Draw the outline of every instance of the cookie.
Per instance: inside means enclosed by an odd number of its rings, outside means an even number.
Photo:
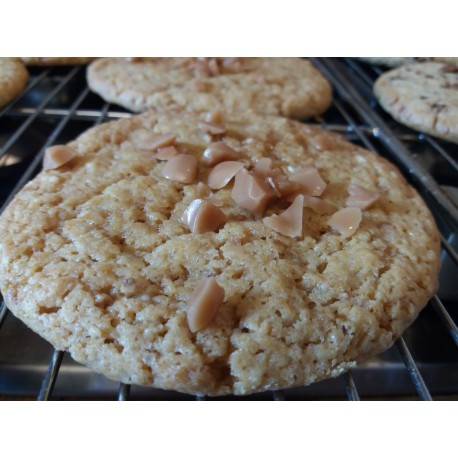
[[[429,209],[393,165],[337,135],[284,118],[225,113],[219,134],[208,134],[208,125],[190,112],[155,113],[149,112],[91,128],[66,147],[53,148],[58,168],[44,170],[19,193],[0,217],[0,288],[9,310],[58,349],[69,351],[74,359],[114,380],[201,395],[238,395],[305,385],[339,375],[361,361],[390,347],[417,315],[436,289],[439,265],[439,236]],[[274,183],[282,198],[272,199],[257,218],[235,194],[238,180],[256,180],[251,190],[257,193]],[[191,204],[200,198],[219,217],[217,224],[199,231],[190,230]],[[318,175],[323,183],[313,198],[301,194],[285,199],[286,190],[300,174]],[[241,156],[224,163],[242,163],[234,179],[215,175],[217,154],[207,153],[233,150]],[[337,232],[336,217],[347,209],[351,197],[350,213],[359,213],[360,223],[352,235]],[[294,234],[282,235],[282,228],[293,212],[301,213]],[[184,157],[193,164],[178,177],[176,164]],[[373,200],[357,207],[367,193]],[[357,198],[355,191],[359,187],[368,190]],[[212,192],[206,184],[211,173]]]
[[[20,95],[27,83],[29,76],[25,67],[19,60],[12,58],[0,58],[0,107],[2,107]]]
[[[415,63],[428,62],[438,62],[454,64],[458,64],[458,57],[359,57],[358,59],[373,65],[380,65],[390,67],[397,67],[401,66]]]
[[[21,57],[20,59],[28,66],[49,66],[72,65],[82,65],[87,64],[96,59],[93,57]]]
[[[438,63],[421,63],[401,67],[382,74],[376,81],[374,85],[374,93],[382,108],[390,114],[397,121],[413,129],[430,134],[437,137],[454,142],[458,142],[458,66]]]
[[[331,103],[332,94],[330,85],[309,61],[296,58],[213,58],[206,59],[189,58],[104,58],[94,62],[88,67],[87,78],[89,87],[107,101],[118,104],[137,113],[151,108],[160,109],[167,107],[185,107],[195,111],[201,111],[219,109],[242,112],[247,111],[303,119],[323,113]]]

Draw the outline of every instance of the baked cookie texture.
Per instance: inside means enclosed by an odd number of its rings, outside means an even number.
[[[452,142],[458,143],[458,65],[435,63],[420,63],[401,67],[382,74],[376,81],[374,85],[374,93],[382,108],[399,122],[412,128]]]
[[[10,58],[0,58],[0,107],[2,107],[20,95],[26,85],[29,78],[29,75],[25,67],[18,59]]]
[[[83,65],[93,61],[97,58],[91,57],[21,57],[20,59],[28,66],[48,66],[71,65]]]
[[[439,265],[439,235],[432,217],[421,198],[389,162],[344,140],[338,135],[283,118],[248,115],[225,116],[226,133],[220,138],[250,161],[268,156],[287,173],[311,157],[327,185],[322,198],[337,209],[345,207],[350,182],[378,191],[382,195],[372,208],[364,211],[361,225],[352,237],[339,236],[326,225],[330,214],[318,214],[304,207],[303,236],[290,238],[271,230],[231,200],[231,184],[214,192],[228,221],[221,229],[194,235],[179,220],[190,200],[199,195],[199,184],[184,185],[164,178],[161,173],[165,163],[137,146],[147,132],[177,134],[176,146],[199,159],[211,140],[199,127],[199,117],[189,113],[147,113],[94,127],[69,144],[79,155],[59,169],[44,171],[24,187],[0,217],[0,288],[10,311],[59,349],[69,351],[74,359],[114,380],[201,395],[238,395],[304,385],[343,373],[361,361],[390,347],[421,310],[436,289]],[[189,297],[200,280],[213,275],[226,294],[214,323],[195,333],[190,332],[186,317]],[[211,168],[198,164],[198,182],[205,182]],[[273,203],[264,215],[281,212],[286,205]]]
[[[153,108],[157,110],[167,107],[183,107],[195,111],[220,109],[238,112],[253,111],[259,113],[302,119],[321,114],[329,107],[332,97],[331,86],[318,70],[307,60],[296,58],[218,58],[209,59],[189,58],[134,58],[130,60],[123,58],[103,58],[94,62],[88,67],[87,76],[89,87],[107,101],[118,104],[135,112],[141,112]]]
[[[380,65],[388,67],[397,67],[416,63],[429,62],[437,62],[454,64],[458,65],[458,57],[359,57],[358,59],[373,65]]]

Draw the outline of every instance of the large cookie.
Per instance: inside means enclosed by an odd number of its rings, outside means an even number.
[[[24,65],[19,60],[12,58],[0,58],[0,107],[4,106],[18,96],[22,92],[26,85],[29,77],[29,75]]]
[[[185,107],[194,111],[211,110],[218,108],[238,112],[252,111],[265,114],[280,115],[293,118],[303,119],[323,113],[331,103],[332,94],[330,85],[309,61],[296,58],[215,58],[211,59],[185,58],[103,58],[91,64],[88,69],[87,78],[90,88],[106,100],[121,105],[130,110],[138,112],[152,108],[159,109],[166,107]]]
[[[23,188],[0,218],[0,288],[10,311],[59,349],[68,350],[74,359],[114,380],[206,395],[242,394],[299,386],[338,375],[368,357],[388,348],[414,319],[436,289],[439,265],[439,236],[431,214],[414,189],[410,187],[393,165],[333,134],[283,118],[248,115],[225,116],[225,131],[212,138],[199,117],[189,113],[147,113],[92,128],[70,144],[78,156],[56,170],[45,170]],[[212,168],[204,163],[202,152],[216,139],[238,152],[246,169],[268,170],[268,161],[254,162],[263,157],[271,158],[281,177],[292,177],[293,170],[302,169],[305,174],[316,170],[327,185],[315,210],[305,207],[299,235],[287,236],[271,228],[266,219],[256,218],[232,199],[233,181],[212,193],[210,201],[223,212],[227,221],[216,229],[194,234],[180,219],[193,198],[207,196],[206,181]],[[213,322],[193,333],[188,322],[191,295],[201,280],[212,276],[224,291],[224,300]],[[350,183],[381,195],[371,208],[363,210],[361,223],[353,235],[340,235],[329,227],[330,215],[346,207]],[[197,158],[197,176],[190,185],[164,178],[164,170],[171,162],[158,161],[156,152],[146,150],[145,144],[171,143],[174,138],[176,151]],[[280,214],[291,205],[282,199],[271,202],[263,216]]]
[[[381,75],[374,84],[374,92],[381,106],[399,122],[412,128],[454,142],[458,142],[458,66],[450,64],[432,63],[422,63],[405,66],[395,69]]]

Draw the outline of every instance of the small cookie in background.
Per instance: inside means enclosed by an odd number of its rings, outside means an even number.
[[[373,65],[379,65],[389,67],[398,67],[404,65],[416,63],[429,62],[441,62],[445,63],[458,64],[458,57],[358,57],[357,59]]]
[[[2,107],[19,96],[25,87],[29,78],[29,75],[27,70],[23,63],[17,58],[2,58],[0,60],[0,107]]]
[[[71,65],[82,65],[87,64],[91,62],[97,58],[91,57],[21,57],[20,59],[28,66],[48,66]]]
[[[105,58],[94,61],[88,68],[87,77],[89,87],[107,101],[118,104],[134,112],[141,112],[153,108],[158,110],[170,107],[180,107],[189,109],[195,112],[218,109],[242,112],[250,111],[264,114],[277,115],[298,119],[305,119],[322,113],[329,107],[332,97],[331,86],[321,74],[308,60],[296,58]]]
[[[393,117],[398,122],[418,131],[426,133],[458,144],[458,65],[433,62],[427,62],[403,66],[384,73],[376,81],[374,85],[374,93],[381,107]]]

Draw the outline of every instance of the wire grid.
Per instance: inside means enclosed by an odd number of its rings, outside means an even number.
[[[456,228],[458,224],[458,210],[455,204],[431,175],[412,155],[405,143],[421,140],[427,143],[453,170],[458,171],[457,163],[449,152],[433,138],[405,129],[395,133],[383,118],[375,112],[371,103],[371,89],[374,79],[383,70],[377,67],[368,69],[365,65],[350,59],[313,59],[314,63],[333,85],[335,96],[330,111],[335,114],[317,118],[314,122],[324,128],[343,134],[349,139],[378,154],[380,149],[379,142],[390,152],[422,194],[432,198],[427,202],[438,209],[440,218],[445,220],[445,228]],[[0,214],[15,195],[40,169],[45,148],[61,139],[69,123],[81,122],[81,132],[108,120],[131,116],[128,111],[104,102],[89,91],[84,79],[85,67],[69,67],[60,69],[46,68],[35,73],[23,95],[0,111],[0,119],[14,119],[18,125],[8,135],[0,149],[0,169],[9,152],[37,119],[49,119],[57,122],[44,140],[38,152],[32,159],[0,207]],[[403,337],[395,343],[420,400],[432,400],[431,394]],[[50,400],[65,352],[54,350],[38,394],[38,400]],[[430,302],[455,343],[458,347],[458,333],[456,324],[437,295]],[[351,370],[341,377],[347,398],[351,400],[361,400]],[[47,80],[53,83],[37,104],[22,102]],[[458,255],[448,240],[450,232],[442,229],[442,246],[451,260],[458,266]],[[78,88],[63,108],[52,103],[68,90],[69,86]],[[129,399],[131,386],[121,383],[116,398],[121,401]],[[288,390],[271,392],[271,400],[288,400]],[[2,299],[0,306],[0,331],[8,311]],[[210,398],[197,396],[195,400],[206,400]],[[87,103],[95,97],[96,102]],[[333,118],[338,115],[337,122]]]

